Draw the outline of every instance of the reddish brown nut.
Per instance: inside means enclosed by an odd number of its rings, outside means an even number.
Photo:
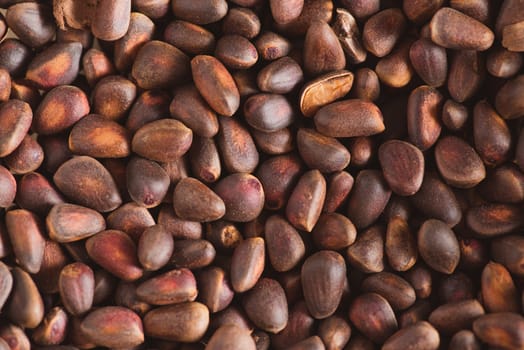
[[[254,238],[249,238],[241,242],[235,249],[232,255],[230,276],[233,289],[240,293],[252,289],[258,281],[264,270],[265,262],[265,251],[264,240],[258,236]]]
[[[507,349],[516,349],[524,347],[524,319],[520,314],[503,312],[504,313],[494,313],[481,316],[473,322],[473,330],[476,336],[482,341],[490,345]]]
[[[373,226],[359,234],[355,242],[347,248],[348,263],[353,267],[365,273],[381,272],[384,268],[384,228],[380,226]]]
[[[226,325],[219,328],[212,336],[204,349],[209,350],[217,350],[230,348],[232,349],[236,348],[238,349],[253,350],[257,349],[254,339],[251,336],[247,331],[233,325]]]
[[[265,278],[261,278],[255,287],[245,294],[243,298],[243,304],[245,312],[251,321],[259,328],[270,333],[278,333],[284,329],[288,322],[288,305],[284,291],[279,283],[273,279]]]
[[[440,342],[440,336],[436,329],[429,323],[425,321],[421,321],[398,331],[394,334],[384,343],[383,348],[385,350],[390,350],[413,347],[429,350],[435,350],[439,348]]]
[[[429,321],[436,329],[445,334],[452,334],[457,332],[462,329],[470,328],[474,320],[485,314],[484,309],[480,303],[475,299],[461,301],[444,304],[433,310],[428,319]]]
[[[40,324],[44,317],[44,304],[42,298],[36,285],[29,274],[23,270],[15,266],[11,271],[13,279],[13,286],[8,303],[4,307],[5,312],[11,321],[23,328],[27,328],[31,329],[35,328]]]
[[[175,304],[193,301],[196,299],[198,291],[197,290],[196,280],[192,272],[188,269],[183,268],[169,271],[161,275],[158,275],[141,283],[136,290],[136,294],[139,299],[151,305],[166,305]]]
[[[435,219],[431,219],[424,222],[419,230],[417,239],[419,252],[422,258],[430,267],[439,272],[450,274],[455,270],[459,262],[460,256],[460,251],[458,242],[454,232],[443,222]]]
[[[371,340],[376,343],[381,344],[385,342],[391,335],[397,331],[398,327],[395,315],[391,307],[385,298],[375,293],[366,293],[358,296],[352,303],[349,310],[349,318],[356,328]]]
[[[302,175],[294,189],[288,201],[286,208],[286,217],[295,228],[311,232],[319,218],[323,207],[326,194],[326,181],[322,174],[317,170],[311,170]]]
[[[58,285],[61,299],[67,311],[76,316],[83,314],[91,309],[93,302],[95,285],[94,272],[90,267],[80,262],[78,262],[66,266],[61,270]]]
[[[106,225],[105,221],[102,215],[96,211],[88,208],[72,204],[63,203],[55,205],[50,211],[46,219],[46,227],[50,238],[61,243],[78,241],[89,237],[105,229]]]
[[[301,237],[294,227],[290,224],[281,216],[274,215],[267,219],[265,225],[265,238],[270,262],[273,268],[277,271],[282,272],[291,270],[298,264],[305,254],[305,246]]]

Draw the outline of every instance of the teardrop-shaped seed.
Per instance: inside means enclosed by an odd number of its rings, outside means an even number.
[[[365,22],[362,33],[362,40],[364,45],[369,52],[378,57],[383,57],[388,55],[393,49],[399,40],[406,28],[406,20],[401,10],[397,8],[391,8],[378,12],[372,16]]]
[[[290,125],[294,120],[295,115],[291,103],[282,95],[276,94],[260,93],[249,97],[244,104],[243,110],[245,119],[248,124],[259,131],[268,132],[272,132],[277,131]]]
[[[403,310],[413,305],[416,299],[415,291],[409,283],[398,275],[388,272],[378,272],[380,273],[373,274],[363,280],[361,286],[361,290],[364,292],[373,292],[378,294],[385,298],[390,304],[393,310]]]
[[[524,238],[519,235],[506,235],[492,240],[491,251],[491,256],[494,261],[503,265],[513,274],[520,276],[524,276]]]
[[[432,311],[432,312],[429,316],[428,320],[436,329],[445,334],[452,334],[457,332],[462,329],[470,328],[474,320],[481,316],[485,313],[482,305],[475,298],[461,301],[449,303],[441,305]]]
[[[53,206],[46,218],[46,227],[50,238],[57,242],[64,243],[78,241],[89,237],[101,231],[105,230],[106,224],[104,217],[98,212],[92,209],[72,204],[64,203]]]
[[[399,195],[406,196],[412,195],[418,191],[423,181],[424,169],[424,157],[421,151],[411,144],[404,141],[396,140],[391,140],[382,144],[379,148],[378,155],[384,177],[393,192]]]
[[[340,250],[345,248],[354,243],[357,234],[356,229],[352,222],[345,216],[335,212],[330,213],[323,213],[320,217],[312,232],[312,238],[318,248],[329,250]],[[267,231],[266,229],[266,239],[267,237]]]
[[[138,157],[133,157],[128,163],[126,169],[126,183],[129,196],[138,204],[143,207],[150,208],[158,206],[166,196],[170,185],[170,180],[166,171],[156,162]]]
[[[198,55],[191,60],[191,70],[194,82],[200,93],[209,105],[219,114],[226,116],[232,116],[238,109],[240,105],[240,97],[238,89],[234,80],[223,64],[214,57],[205,55]]]
[[[61,270],[59,280],[59,288],[61,300],[68,312],[74,315],[80,315],[90,310],[93,303],[94,292],[95,288],[95,279],[93,270],[88,266],[80,262],[77,262],[66,266]]]
[[[524,115],[524,103],[520,97],[524,91],[524,75],[520,75],[506,82],[498,91],[495,98],[495,105],[496,109],[504,119],[513,119],[518,118]]]
[[[345,101],[335,102],[327,105],[319,109],[314,118],[315,125],[318,131],[326,136],[337,137],[345,137],[368,136],[374,135],[383,132],[385,128],[381,111],[376,105],[370,102],[357,99],[350,99]]]
[[[220,219],[225,213],[225,205],[221,198],[205,185],[201,182],[193,178],[188,177],[179,181],[175,188],[173,196],[173,204],[176,214],[183,219],[188,220],[201,222],[214,221]]]
[[[326,22],[320,21],[314,21],[308,28],[304,41],[304,51],[303,57],[305,70],[309,75],[314,76],[336,70],[343,69],[346,63],[345,56],[340,43],[334,32]]]
[[[437,87],[442,86],[446,81],[448,69],[446,50],[442,47],[425,38],[421,38],[413,43],[410,48],[409,54],[411,63],[417,73],[427,85]]]
[[[263,272],[265,264],[265,253],[264,240],[258,236],[253,238],[249,238],[241,242],[234,250],[231,262],[231,266],[230,277],[233,288],[236,292],[241,293],[251,289],[256,284]]]
[[[239,349],[248,350],[256,350],[257,348],[254,340],[249,333],[249,332],[234,325],[224,325],[216,330],[213,334],[206,346],[205,350]]]
[[[59,85],[68,85],[72,83],[78,74],[82,52],[82,45],[78,42],[67,42],[65,43],[56,43],[48,47],[34,58],[31,62],[26,73],[26,78],[33,83],[40,89],[48,90]]]
[[[5,222],[10,241],[18,264],[25,270],[30,273],[37,273],[40,269],[44,257],[45,241],[43,235],[41,222],[37,216],[31,212],[23,209],[15,209],[7,212],[5,216]]]
[[[269,64],[260,71],[257,76],[257,84],[261,91],[280,94],[285,94],[294,90],[299,87],[303,80],[303,74],[302,69],[298,63],[293,59],[287,56],[279,59]]]
[[[486,165],[494,166],[498,165],[506,160],[509,155],[512,142],[510,131],[506,123],[486,101],[480,101],[475,106],[473,116],[473,131],[475,148]]]
[[[476,336],[483,342],[491,346],[498,347],[504,349],[520,349],[524,347],[524,317],[516,313],[503,312],[501,313],[495,313],[484,315],[476,319],[473,323],[473,330]]]
[[[276,215],[267,218],[265,225],[265,238],[270,262],[273,268],[277,271],[281,272],[288,271],[295,267],[305,255],[305,246],[301,237],[294,227],[286,221],[283,217]]]
[[[481,288],[483,305],[489,313],[502,312],[519,312],[519,307],[520,305],[518,292],[511,275],[507,269],[501,264],[493,262],[489,262],[483,269],[481,277]]]
[[[181,269],[176,269],[154,277],[143,282],[137,287],[136,291],[137,297],[149,304],[156,305],[167,305],[193,301],[196,299],[198,291],[197,290],[196,280],[192,272],[188,269],[183,268]]]
[[[435,148],[435,160],[440,173],[448,184],[460,188],[470,188],[475,186],[485,178],[486,174],[485,166],[476,151],[468,144],[460,138],[453,136],[449,136],[439,140]]]
[[[56,29],[51,10],[47,5],[40,3],[27,2],[19,3],[14,2],[6,4],[12,4],[8,9],[6,16],[7,25],[20,39],[24,43],[32,48],[39,48],[51,42],[55,35]]]
[[[317,319],[323,319],[332,315],[339,306],[344,289],[344,285],[346,280],[346,265],[342,256],[336,252],[323,250],[316,253],[308,257],[303,264],[301,271],[301,280],[304,297],[307,307],[312,316]]]
[[[329,173],[345,169],[349,164],[351,156],[346,147],[334,138],[322,135],[313,129],[300,128],[297,133],[297,147],[301,157],[308,166],[313,169],[317,169],[324,173]]]
[[[142,276],[143,272],[138,262],[135,244],[128,235],[121,231],[113,230],[107,230],[99,233],[88,239],[85,244],[87,252],[94,261],[105,269],[119,278],[128,281],[138,280]]]
[[[241,173],[236,173],[228,176],[220,180],[214,188],[215,193],[223,200],[226,208],[224,219],[237,222],[247,222],[256,218],[262,211],[264,204],[264,193],[262,185],[258,179],[251,174]]]
[[[326,193],[326,182],[324,176],[317,170],[310,170],[302,175],[289,198],[286,209],[286,217],[295,228],[311,232],[319,218],[324,204]]]
[[[349,264],[353,267],[365,273],[381,272],[384,268],[384,228],[378,225],[371,227],[358,235],[356,241],[348,247],[346,252]]]
[[[30,105],[25,102],[18,100],[11,100],[4,103],[0,106],[0,157],[4,157],[11,153],[21,144],[31,125],[33,118],[33,114]]]
[[[469,50],[482,51],[486,50],[492,46],[494,39],[494,34],[487,26],[471,17],[470,17],[459,11],[448,7],[444,7],[437,11],[431,20],[429,28],[432,41],[439,45],[449,49],[462,50]]]
[[[69,135],[69,148],[74,154],[85,155],[97,158],[121,158],[129,156],[131,149],[131,142],[129,133],[125,128],[116,122],[99,115],[91,114],[83,118],[74,125]]]
[[[438,350],[440,343],[440,337],[438,331],[429,323],[425,321],[421,321],[402,329],[393,334],[383,345],[382,349],[385,350],[408,349],[408,348],[430,350]]]
[[[458,242],[454,232],[444,222],[434,219],[430,219],[423,223],[418,232],[418,244],[419,252],[422,258],[430,267],[439,272],[447,274],[452,274],[459,262],[460,256],[460,250]]]
[[[428,149],[436,142],[440,135],[441,130],[440,117],[440,107],[443,97],[439,91],[432,87],[426,86],[420,86],[413,90],[409,96],[407,108],[407,125],[410,141],[416,146],[423,151]]]
[[[220,115],[219,120],[220,129],[217,138],[217,143],[220,151],[220,155],[226,169],[231,173],[239,172],[252,173],[259,163],[259,153],[252,136],[250,132],[234,118],[222,117]]]
[[[251,321],[259,328],[267,332],[276,334],[283,330],[286,326],[288,322],[288,305],[284,291],[279,283],[273,279],[263,278],[243,297],[243,304],[245,312]]]
[[[382,344],[398,329],[397,321],[393,310],[387,300],[378,294],[374,293],[366,293],[358,296],[352,303],[349,310],[349,318],[358,330],[375,343]]]
[[[395,216],[389,220],[386,233],[385,252],[390,266],[397,271],[407,271],[416,263],[418,254],[416,241],[406,220],[398,216]]]
[[[470,207],[467,212],[466,217],[466,222],[469,228],[482,237],[487,238],[505,234],[512,232],[520,228],[524,223],[522,216],[521,208],[508,204],[502,204],[491,203],[482,205]]]
[[[71,159],[62,164],[54,174],[53,179],[55,184],[61,192],[78,204],[103,212],[112,211],[121,205],[122,201],[114,180],[108,170],[99,162],[93,158],[86,156],[79,156]]]
[[[16,267],[11,270],[13,278],[13,286],[8,303],[6,305],[4,310],[10,320],[21,327],[33,329],[39,325],[44,316],[44,306],[42,298],[36,285],[28,273],[17,267]]]

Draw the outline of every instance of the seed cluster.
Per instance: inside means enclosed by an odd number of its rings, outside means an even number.
[[[148,349],[169,350],[337,350],[524,349],[524,66],[524,0],[77,0],[0,0],[0,295],[0,350]]]

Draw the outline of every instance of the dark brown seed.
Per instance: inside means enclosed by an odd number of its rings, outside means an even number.
[[[289,101],[282,95],[276,94],[260,93],[249,97],[244,104],[243,110],[245,119],[248,124],[259,131],[268,132],[274,132],[286,127],[293,123],[295,115],[292,107]]]
[[[188,154],[189,161],[194,175],[202,181],[209,183],[216,182],[220,177],[222,170],[218,148],[213,138],[205,138],[196,136],[193,140],[191,148]]]
[[[244,295],[243,300],[244,310],[251,321],[259,328],[267,332],[276,334],[283,330],[286,326],[288,322],[288,306],[284,292],[280,284],[275,280],[267,278],[262,278],[251,290]]]
[[[352,190],[348,200],[347,216],[355,225],[359,229],[368,227],[378,218],[386,206],[391,195],[391,191],[381,173],[375,170],[362,170],[357,176]]]
[[[52,12],[50,8],[44,4],[31,2],[26,4],[25,2],[10,6],[6,14],[6,19],[8,27],[27,45],[33,48],[39,48],[44,46],[50,42],[55,35],[56,28],[51,14]]]
[[[323,213],[320,217],[312,232],[312,238],[318,248],[329,250],[340,250],[346,248],[354,243],[357,234],[356,229],[352,222],[346,217],[338,213],[332,212],[334,213]],[[267,229],[266,231],[266,238],[267,236]]]
[[[152,310],[146,314],[143,320],[144,324],[144,331],[147,336],[172,341],[188,343],[199,341],[207,330],[209,323],[209,312],[206,306],[197,302],[191,302],[161,307]]]
[[[475,299],[468,300],[444,304],[434,309],[430,315],[428,320],[436,329],[445,334],[454,334],[460,330],[470,328],[474,320],[485,314],[481,304]]]
[[[435,160],[440,173],[446,182],[452,186],[460,188],[469,188],[473,187],[483,180],[486,175],[486,171],[481,159],[474,149],[461,139],[454,136],[448,136],[439,140],[435,148]]]
[[[114,47],[114,62],[117,69],[121,72],[125,72],[130,69],[139,50],[142,46],[152,39],[154,33],[155,25],[152,20],[142,13],[136,12],[131,12],[129,24],[126,34],[123,37],[116,41]]]
[[[342,317],[337,315],[333,315],[328,318],[321,321],[318,328],[318,334],[325,345],[325,350],[331,350],[342,349],[348,342],[351,336],[352,332],[351,328],[349,324],[346,319]]]
[[[113,41],[119,39],[125,35],[128,29],[130,21],[131,4],[131,0],[118,0],[114,1],[108,0],[99,0],[96,4],[91,24],[91,32],[99,39],[107,41]]]
[[[399,324],[400,328],[405,328],[414,324],[418,322],[427,320],[427,319],[433,308],[431,304],[428,300],[417,300],[413,305],[402,313],[399,317]]]
[[[132,201],[123,205],[108,215],[106,219],[108,228],[123,231],[125,232],[136,241],[138,240],[144,230],[148,227],[155,225],[155,221],[150,213],[146,208],[142,207]]]
[[[442,113],[441,118],[443,123],[446,127],[452,131],[457,131],[462,129],[468,119],[469,115],[468,110],[464,105],[457,102],[451,99],[447,99],[442,108]]]
[[[289,0],[285,1],[271,0],[269,5],[271,10],[272,16],[275,22],[283,24],[288,23],[294,20],[299,16],[302,11],[304,4],[304,0]]]
[[[10,154],[4,158],[4,163],[13,174],[26,174],[36,170],[40,167],[43,162],[44,156],[44,152],[37,140],[29,135],[26,135],[18,147]]]
[[[43,235],[41,222],[37,216],[31,212],[23,209],[17,209],[6,212],[5,220],[7,231],[17,263],[25,270],[30,273],[37,273],[40,269],[43,260],[45,245],[45,241]]]
[[[427,39],[419,39],[411,45],[409,53],[411,63],[414,69],[424,82],[430,86],[438,87],[443,85],[447,77],[448,64],[447,60],[446,51],[444,48],[433,43]]]
[[[294,134],[290,128],[283,128],[283,129],[273,132],[268,133],[259,131],[254,129],[251,132],[253,138],[259,150],[264,153],[270,155],[282,155],[291,151],[295,148],[294,139]]]
[[[354,179],[349,173],[345,171],[340,171],[342,172],[337,172],[330,176],[328,183],[325,202],[324,203],[323,212],[332,213],[336,211],[344,203],[348,196],[352,188],[354,183]]]
[[[168,263],[173,253],[174,247],[174,242],[172,234],[162,225],[155,225],[145,229],[140,236],[137,247],[137,252],[138,260],[145,270],[152,271],[158,270]]]
[[[197,55],[191,61],[191,70],[194,82],[199,92],[206,101],[218,114],[226,116],[232,116],[238,110],[240,103],[240,98],[238,90],[234,80],[223,64],[214,57],[203,55]]]
[[[452,274],[459,262],[460,256],[460,251],[458,242],[454,232],[450,229],[447,224],[439,220],[431,219],[424,222],[419,230],[417,239],[419,252],[421,257],[430,267],[439,272],[447,274]]]
[[[142,322],[139,316],[130,310],[126,308],[114,306],[107,306],[95,310],[88,314],[80,324],[80,330],[89,341],[100,346],[116,348],[117,347],[126,347],[130,348],[139,345],[144,342],[144,333],[142,327]]]
[[[193,178],[183,178],[176,186],[173,195],[173,204],[175,212],[179,217],[186,220],[202,222],[214,221],[219,219],[225,214],[226,208],[222,199],[204,184]]]
[[[88,208],[72,204],[63,203],[53,206],[46,218],[46,227],[50,238],[60,243],[73,242],[87,238],[101,231],[105,230],[106,224],[103,216],[96,211]]]
[[[510,131],[506,123],[486,101],[480,101],[475,106],[473,116],[473,128],[475,148],[479,155],[488,166],[495,166],[505,161],[508,157],[511,145],[511,136]]]
[[[234,296],[234,292],[226,275],[226,273],[222,268],[216,267],[211,267],[200,271],[197,275],[197,281],[199,294],[198,296],[200,301],[206,305],[211,313],[215,313],[224,310],[232,301]]]
[[[482,51],[486,50],[492,46],[494,39],[494,33],[486,26],[473,18],[466,15],[459,11],[448,7],[444,7],[437,11],[431,20],[430,25],[430,32],[432,41],[441,46],[446,48],[460,50],[471,50]]]
[[[117,190],[115,182],[108,171],[103,165],[93,158],[85,156],[78,156],[62,164],[53,177],[54,182],[60,191],[79,204],[96,210],[102,212],[107,212],[116,209],[122,202],[121,198]]]
[[[14,151],[22,142],[31,124],[33,118],[33,114],[30,107],[27,103],[17,100],[11,100],[4,103],[0,107],[0,157],[4,157]]]
[[[378,57],[383,57],[389,54],[400,38],[406,28],[406,21],[401,9],[387,9],[375,14],[367,20],[364,26],[362,34],[362,40],[364,45],[369,52]]]
[[[384,228],[380,226],[373,226],[358,235],[356,241],[348,247],[347,252],[348,263],[353,267],[365,273],[381,272],[384,268]]]
[[[521,236],[513,235],[507,235],[493,240],[491,246],[491,257],[494,261],[503,265],[512,273],[518,276],[524,276],[524,240]]]
[[[269,61],[278,59],[288,55],[291,50],[291,43],[284,37],[277,34],[273,32],[266,32],[258,36],[254,43],[261,58]]]
[[[409,38],[399,44],[390,54],[380,59],[375,68],[377,75],[382,83],[390,87],[397,88],[401,88],[407,85],[411,80],[414,74],[414,72],[410,62],[409,52],[412,42]]]
[[[405,0],[402,5],[403,11],[408,19],[418,24],[422,24],[431,18],[438,9],[443,6],[444,0],[438,0],[429,2],[425,1],[417,0]]]
[[[522,67],[524,63],[523,57],[519,52],[515,52],[509,51],[504,48],[496,48],[489,51],[486,58],[486,67],[488,72],[492,75],[496,77],[503,78],[509,78],[513,76],[519,72]]]
[[[440,113],[440,106],[443,98],[439,91],[434,88],[427,86],[420,86],[411,92],[408,102],[407,109],[407,124],[410,141],[416,146],[423,151],[433,146],[439,137],[441,131],[441,127],[439,119]]]
[[[466,217],[466,223],[471,229],[482,237],[492,237],[512,232],[520,228],[523,224],[521,212],[520,208],[507,204],[486,204],[479,206],[469,208]]]
[[[169,105],[171,100],[171,96],[165,92],[160,90],[150,90],[142,93],[136,100],[130,110],[125,123],[126,128],[132,133],[134,133],[141,127],[149,122],[161,119],[169,113]]]
[[[319,109],[314,118],[315,125],[318,131],[326,136],[337,137],[345,137],[368,136],[383,132],[385,128],[381,111],[376,105],[370,102],[356,99],[351,99],[343,101],[331,103]]]
[[[524,90],[524,75],[520,75],[508,81],[498,90],[495,99],[495,108],[504,119],[513,119],[518,118],[524,115],[524,104],[520,98],[519,98]]]
[[[379,79],[375,71],[371,69],[367,68],[361,68],[355,72],[354,82],[352,90],[352,95],[359,99],[364,100],[371,101],[376,101],[380,95],[380,84]]]
[[[123,126],[102,116],[92,114],[83,118],[75,124],[69,135],[69,148],[73,153],[81,155],[86,155],[97,158],[120,158],[129,156],[131,149],[131,142],[129,133]]]
[[[409,348],[431,350],[438,350],[440,343],[440,336],[436,329],[429,323],[425,321],[421,321],[398,331],[389,338],[384,344],[382,348],[384,350],[406,349]]]
[[[215,331],[204,349],[206,350],[236,349],[255,350],[257,349],[254,340],[248,332],[236,326],[232,325],[224,325]]]
[[[326,182],[322,174],[317,170],[310,170],[302,175],[290,196],[286,208],[286,217],[295,228],[309,232],[311,232],[319,218],[323,207],[326,194]]]
[[[451,339],[448,350],[480,350],[481,346],[480,341],[476,338],[474,333],[469,330],[461,330],[454,335]]]
[[[59,283],[59,288],[61,300],[66,310],[70,313],[76,316],[81,315],[91,309],[93,302],[95,284],[94,273],[90,267],[80,262],[78,262],[66,266],[61,270],[58,285]]]
[[[170,6],[170,0],[134,0],[132,2],[133,8],[149,17],[153,19],[159,19],[164,17],[168,13],[170,9],[169,4]]]
[[[7,265],[0,261],[0,308],[3,308],[12,290],[13,286],[13,278],[12,274]]]
[[[168,43],[178,48],[188,54],[198,55],[201,54],[208,54],[213,53],[216,43],[214,34],[203,27],[193,23],[179,20],[174,20],[167,25],[164,31],[164,40]]]
[[[184,268],[182,269],[175,269],[142,282],[136,289],[136,294],[138,298],[149,304],[156,305],[164,305],[175,304],[193,301],[197,298],[197,289],[196,280],[193,274],[190,270]]]
[[[210,2],[201,0],[194,1],[188,0],[172,1],[172,10],[175,16],[192,23],[201,24],[207,24],[219,21],[221,19],[225,16],[228,11],[228,6],[226,0],[214,0]]]
[[[314,21],[319,21],[327,23],[331,22],[334,6],[332,0],[322,0],[318,1],[314,0],[304,0],[304,5],[300,16],[291,22],[284,24],[276,24],[275,27],[280,32],[286,33],[286,36],[296,37],[305,35],[308,29]]]
[[[271,336],[271,345],[276,349],[288,349],[293,345],[307,338],[312,335],[314,330],[315,320],[309,313],[304,301],[300,301],[291,308],[289,312],[288,322],[285,328],[280,332]]]
[[[481,288],[483,305],[489,313],[504,312],[519,312],[519,301],[517,289],[509,272],[503,265],[493,262],[489,262],[483,269],[481,277]]]
[[[489,3],[489,1],[485,0],[463,1],[465,0],[451,0],[449,6],[479,21],[484,23],[488,22],[492,14],[492,9]]]
[[[385,342],[391,335],[397,331],[398,327],[394,312],[385,298],[375,293],[366,293],[358,296],[352,303],[349,310],[349,319],[357,329],[375,343],[381,344]]]
[[[222,30],[224,34],[235,35],[239,35],[249,39],[253,39],[258,36],[261,30],[261,23],[257,13],[250,8],[238,7],[229,8],[228,14],[224,18],[222,24]]]
[[[272,266],[276,271],[281,272],[289,271],[295,267],[305,255],[305,246],[301,237],[294,227],[290,224],[281,216],[274,215],[267,219],[265,225],[265,238],[270,262]]]
[[[155,40],[152,40],[141,47],[137,54],[132,67],[132,76],[137,81],[137,85],[144,89],[149,89],[168,88],[184,79],[188,76],[189,64],[189,58],[181,51],[177,48],[167,43]]]
[[[353,73],[345,70],[341,70],[322,75],[315,79],[305,84],[301,91],[299,103],[302,114],[308,117],[312,117],[322,107],[346,95],[350,90],[353,84]]]
[[[264,269],[265,263],[265,253],[264,240],[259,237],[245,239],[236,247],[232,255],[230,277],[232,286],[235,291],[241,293],[253,288],[260,278]]]
[[[346,266],[343,257],[338,253],[331,251],[321,251],[312,255],[305,260],[301,270],[301,275],[302,287],[307,307],[312,316],[317,319],[323,319],[332,315],[339,306],[343,292],[346,275]]]
[[[93,107],[92,111],[114,121],[118,121],[125,117],[132,106],[136,96],[136,92],[137,88],[133,82],[123,77],[115,75],[111,75],[104,78],[99,81],[93,90],[91,99]]]
[[[390,266],[397,271],[407,271],[416,263],[418,255],[416,241],[414,236],[412,233],[406,220],[398,216],[390,219],[387,226],[385,246],[385,252]]]
[[[445,222],[451,227],[456,225],[462,220],[462,211],[455,195],[451,188],[443,182],[440,179],[437,175],[431,172],[426,172],[421,188],[415,195],[411,197],[413,204],[425,215]]]
[[[304,41],[304,49],[303,53],[304,69],[310,76],[315,76],[335,70],[344,69],[346,64],[345,56],[340,43],[337,37],[331,28],[326,22],[320,21],[313,21],[307,31]]]
[[[164,226],[168,232],[170,232],[174,239],[191,239],[196,240],[202,238],[202,227],[201,223],[191,221],[183,220],[177,217],[171,204],[162,206],[158,215],[158,224]],[[154,226],[154,219],[152,224]]]
[[[461,103],[471,98],[480,90],[485,74],[485,68],[484,57],[477,51],[466,50],[464,51],[456,51],[452,57],[449,70],[447,86],[450,96],[456,101]]]
[[[67,334],[68,320],[68,316],[64,310],[60,307],[54,307],[46,314],[42,322],[34,331],[32,335],[32,338],[35,343],[39,345],[49,346],[53,347],[58,345],[65,341]]]
[[[212,244],[208,241],[199,239],[185,239],[181,240],[175,241],[173,254],[171,258],[172,263],[181,268],[195,269],[202,268],[211,264],[215,258],[216,254],[216,251]]]
[[[473,330],[476,336],[483,342],[500,349],[520,349],[524,347],[524,319],[521,315],[514,313],[494,313],[482,316],[473,322]]]
[[[265,207],[270,210],[277,210],[283,207],[286,203],[289,196],[299,177],[302,170],[302,166],[298,157],[290,155],[284,155],[269,158],[259,166],[255,174],[262,184],[265,196]]]
[[[83,56],[82,61],[82,67],[84,71],[85,76],[88,83],[91,87],[96,85],[102,78],[115,74],[116,70],[112,62],[103,51],[94,48],[90,48]]]
[[[260,71],[257,76],[257,84],[261,91],[282,94],[288,93],[296,89],[302,83],[303,77],[302,69],[298,63],[291,58],[286,56],[279,59],[269,64]]]
[[[246,238],[249,238],[247,234],[240,232],[235,224],[224,220],[220,220],[215,222],[207,224],[206,239],[210,241],[215,248],[223,252],[231,253],[239,244],[244,238],[243,235],[244,234]],[[255,236],[250,237],[257,237],[257,235],[253,235]]]
[[[190,148],[193,136],[191,129],[187,128],[183,123],[173,119],[161,119],[146,124],[137,130],[132,140],[132,150],[143,157],[161,162],[169,162],[174,161],[186,153]]]
[[[334,138],[322,135],[313,129],[300,128],[297,133],[297,147],[300,154],[306,165],[313,169],[317,169],[324,173],[329,173],[345,169],[349,164],[351,156],[349,152],[339,141]]]
[[[217,41],[214,56],[221,61],[225,66],[231,69],[247,69],[253,66],[258,60],[258,53],[255,46],[247,39],[242,36],[234,34],[235,35],[224,35]]]
[[[181,121],[191,129],[196,134],[202,137],[214,137],[218,132],[219,127],[216,114],[207,104],[203,99],[194,85],[187,85],[176,89],[175,90],[173,99],[169,107],[169,109],[171,116]]]
[[[135,244],[128,235],[121,231],[113,230],[107,230],[101,232],[90,238],[86,241],[86,248],[89,255],[95,262],[117,277],[126,281],[133,281],[142,277],[143,271],[139,264],[137,257]]]
[[[424,172],[424,157],[421,151],[417,148],[409,143],[398,140],[391,140],[382,144],[379,148],[378,154],[384,177],[393,192],[399,195],[408,196],[417,192],[422,184]]]
[[[4,311],[11,321],[23,328],[27,328],[32,329],[37,327],[44,318],[44,306],[42,298],[36,285],[29,274],[23,270],[15,266],[11,271],[13,279],[13,287],[11,291],[9,301],[5,306]]]
[[[82,52],[82,45],[77,42],[69,42],[67,43],[56,43],[50,46],[36,56],[30,63],[26,73],[26,78],[33,83],[40,89],[48,90],[61,85],[68,85],[72,83],[78,74],[80,64],[80,60]]]
[[[404,279],[392,273],[386,272],[379,272],[364,279],[361,285],[361,289],[363,292],[376,293],[387,299],[393,310],[404,310],[411,306],[415,302],[416,298],[415,292],[412,286]]]
[[[243,126],[234,118],[229,118],[220,116],[219,119],[220,128],[217,139],[217,143],[220,151],[221,158],[227,170],[232,173],[239,172],[251,173],[257,167],[259,160],[259,155],[252,137],[248,130]]]
[[[0,44],[0,67],[8,71],[12,78],[18,77],[25,73],[25,69],[29,63],[33,55],[32,51],[29,47],[24,44],[19,40],[14,38],[5,38]]]
[[[524,200],[524,175],[514,164],[507,164],[496,168],[493,172],[489,174],[485,180],[479,185],[479,193],[489,201],[503,203],[518,203]]]
[[[223,200],[226,208],[226,212],[223,218],[235,222],[246,222],[255,219],[262,211],[264,204],[264,193],[262,185],[258,179],[252,175],[244,173],[237,173],[228,176],[220,180],[214,188],[215,193]]]

